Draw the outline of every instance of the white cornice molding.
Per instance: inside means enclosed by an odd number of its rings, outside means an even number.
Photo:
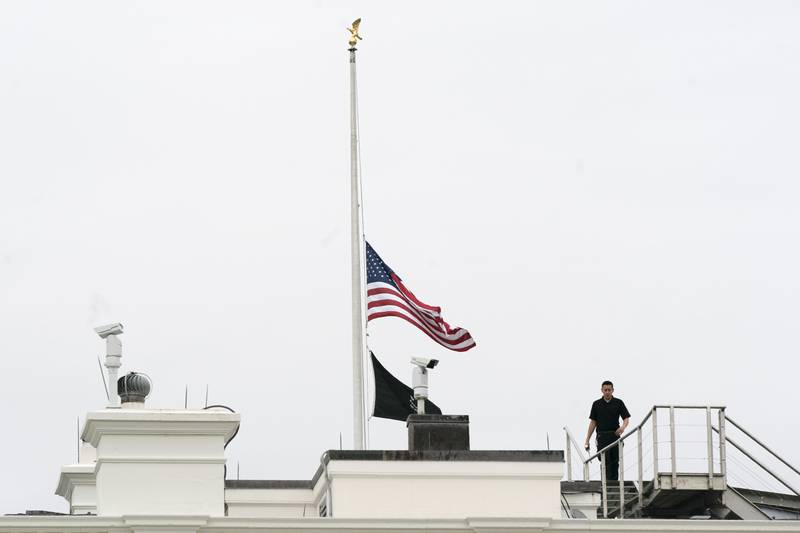
[[[227,440],[232,437],[240,423],[240,414],[214,411],[108,410],[88,413],[81,438],[96,448],[102,435],[194,435],[219,436]]]
[[[525,480],[541,480],[560,481],[563,476],[544,473],[486,473],[486,474],[471,472],[433,472],[429,473],[419,472],[382,472],[378,471],[368,472],[347,472],[336,471],[329,473],[332,480],[345,478],[376,479],[412,478],[427,479],[494,480],[504,479]]]
[[[561,532],[589,533],[598,531],[607,532],[634,533],[683,533],[687,532],[706,533],[784,533],[800,531],[800,521],[783,521],[765,520],[761,521],[743,520],[684,520],[662,519],[587,520],[573,519],[552,520],[548,531]]]
[[[0,516],[0,533],[17,533],[21,532],[42,533],[70,533],[93,532],[126,533],[130,533],[130,529],[126,527],[122,519],[118,517],[103,517],[92,515],[67,515],[63,516]]]
[[[137,515],[124,515],[123,520],[133,533],[185,533],[196,532],[200,530],[207,524],[209,516],[194,516],[190,515],[184,516]]]
[[[310,501],[248,501],[226,500],[225,504],[240,507],[253,507],[276,508],[297,507],[314,506],[316,502]]]
[[[69,501],[71,500],[72,493],[76,485],[96,485],[96,466],[93,462],[92,464],[84,464],[66,465],[62,467],[58,484],[54,494],[61,496]]]
[[[214,518],[187,516],[138,516],[114,517],[80,516],[0,516],[0,533],[80,533],[91,532],[134,533],[138,531],[183,531],[196,530],[202,533],[256,533],[317,532],[358,533],[386,530],[395,533],[451,533],[455,531],[482,533],[490,532],[505,533],[538,532],[567,533],[591,533],[600,532],[641,533],[797,533],[800,529],[800,521],[666,520],[645,519],[601,520],[514,518],[420,519],[380,519],[297,518],[293,519],[220,517]]]
[[[552,462],[521,462],[517,463],[496,461],[467,462],[463,461],[355,461],[331,460],[327,465],[327,474],[332,479],[407,479],[411,478],[420,479],[496,480],[526,480],[559,482],[563,476],[563,464]]]
[[[227,460],[223,457],[180,457],[143,456],[139,457],[101,457],[96,460],[98,465],[107,464],[200,464],[225,464]]]

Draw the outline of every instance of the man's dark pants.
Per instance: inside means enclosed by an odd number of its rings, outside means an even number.
[[[605,452],[606,481],[614,481],[618,480],[619,462],[619,446],[615,446]],[[600,450],[617,440],[618,438],[614,431],[597,431],[597,450]]]

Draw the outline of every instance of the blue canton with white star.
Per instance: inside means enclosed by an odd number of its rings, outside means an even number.
[[[366,244],[366,258],[367,284],[377,282],[386,283],[393,286],[396,286],[391,276],[393,272],[383,261],[374,250],[368,242]]]

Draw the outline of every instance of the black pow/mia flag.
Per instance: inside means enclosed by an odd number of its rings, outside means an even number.
[[[370,352],[374,376],[375,388],[375,399],[373,413],[375,417],[405,421],[409,415],[416,414],[416,408],[417,402],[414,397],[413,389],[404,384],[385,369],[380,363],[372,352]],[[425,414],[442,414],[441,409],[429,400],[425,400]]]

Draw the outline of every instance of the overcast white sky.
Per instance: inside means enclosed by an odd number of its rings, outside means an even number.
[[[5,1],[0,6],[0,437],[0,513],[39,508],[65,511],[66,503],[53,494],[61,465],[75,461],[75,418],[105,405],[96,359],[105,349],[91,328],[114,320],[125,323],[123,370],[145,371],[155,380],[152,407],[182,407],[187,383],[191,406],[200,406],[208,383],[211,403],[224,403],[243,413],[242,431],[229,448],[229,464],[240,463],[242,479],[310,479],[324,450],[351,443],[349,252],[349,142],[346,25],[363,16],[359,79],[366,232],[371,244],[423,300],[443,307],[446,320],[470,329],[479,346],[466,354],[448,353],[402,320],[386,319],[370,324],[371,346],[390,370],[408,382],[411,354],[441,358],[432,378],[432,398],[448,413],[470,415],[472,446],[477,449],[537,449],[563,446],[562,425],[584,435],[588,411],[603,379],[613,379],[637,422],[654,403],[715,403],[797,464],[800,300],[800,164],[798,157],[800,110],[800,5],[796,2],[267,2],[251,1],[69,2]],[[372,421],[372,448],[404,449],[407,437],[402,422]]]

